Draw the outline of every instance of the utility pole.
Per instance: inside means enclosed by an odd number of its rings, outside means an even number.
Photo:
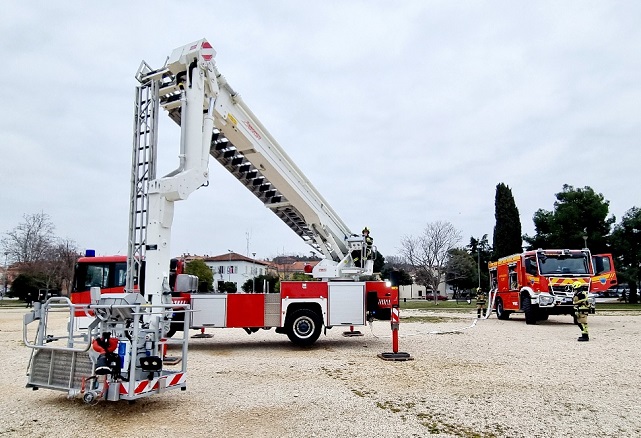
[[[481,288],[481,272],[480,253],[480,240],[481,239],[477,240],[477,253],[478,273],[478,288]]]
[[[252,254],[253,271],[252,274],[253,274],[252,283],[252,293],[255,293],[255,282],[256,274],[255,257],[256,253],[254,251]]]

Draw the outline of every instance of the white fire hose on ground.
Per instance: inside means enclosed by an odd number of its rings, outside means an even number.
[[[492,313],[495,303],[497,293],[497,289],[495,288],[488,291],[488,301],[490,304],[483,314],[482,313],[481,318],[474,317],[470,325],[459,329],[447,330],[438,330],[426,332],[407,333],[407,334],[400,335],[401,337],[405,337],[429,334],[439,335],[444,334],[458,334],[463,333],[463,331],[475,327],[479,319],[488,319]],[[373,326],[370,321],[370,328],[372,335],[376,338],[384,338],[377,336],[373,333]]]

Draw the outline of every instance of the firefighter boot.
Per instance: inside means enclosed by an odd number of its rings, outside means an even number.
[[[481,309],[477,309],[477,318],[481,318]]]
[[[587,333],[583,333],[578,339],[578,341],[582,342],[585,341],[589,341],[589,335]]]

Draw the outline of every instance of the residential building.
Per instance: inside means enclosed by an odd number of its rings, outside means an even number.
[[[414,283],[411,285],[407,285],[399,286],[399,299],[425,299],[426,294],[432,296],[432,290],[425,286]],[[439,284],[437,294],[442,296],[449,297],[452,295],[451,286],[447,285],[444,281]]]
[[[219,291],[223,282],[231,282],[235,283],[238,292],[242,292],[242,286],[246,281],[261,275],[266,275],[271,265],[267,262],[250,258],[234,252],[230,252],[225,254],[214,256],[200,256],[184,255],[186,261],[192,260],[196,258],[201,258],[211,270],[214,276],[214,290]]]

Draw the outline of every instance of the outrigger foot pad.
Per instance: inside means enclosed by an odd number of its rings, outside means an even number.
[[[200,334],[196,334],[192,336],[190,337],[192,338],[212,338],[213,336],[213,335],[206,333],[198,333]]]
[[[341,334],[345,337],[357,337],[364,336],[362,332],[358,331],[346,331]]]
[[[399,352],[395,353],[391,352],[385,352],[383,353],[379,353],[377,356],[382,359],[386,361],[407,361],[414,360],[414,359],[409,353],[405,352]]]
[[[166,356],[163,358],[163,362],[167,365],[175,365],[181,362],[182,358],[173,356]]]

